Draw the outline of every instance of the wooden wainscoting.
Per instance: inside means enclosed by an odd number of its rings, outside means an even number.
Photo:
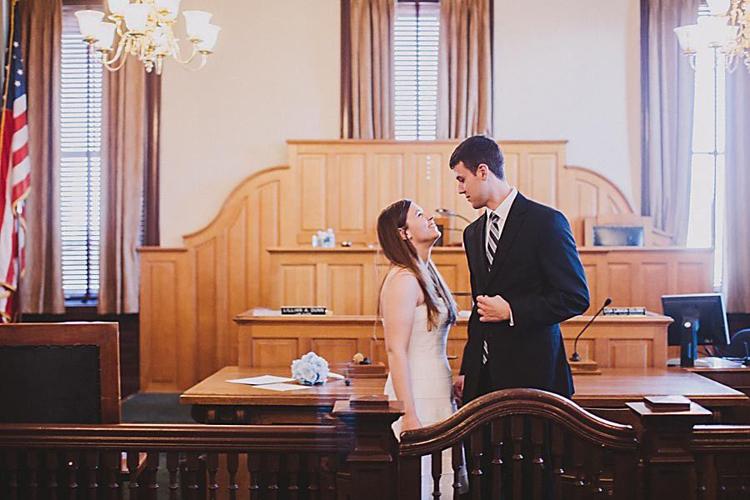
[[[387,364],[382,325],[375,315],[327,316],[264,316],[263,311],[251,310],[237,316],[235,320],[239,326],[239,366],[264,367],[288,367],[293,360],[312,350],[332,363],[348,362],[356,352],[361,352],[374,361]],[[578,351],[583,360],[594,360],[603,368],[628,368],[665,367],[667,357],[666,334],[671,318],[650,313],[646,316],[599,316],[578,342]],[[467,318],[461,318],[451,330],[447,344],[447,350],[453,370],[457,373],[467,336]],[[592,317],[578,316],[563,323],[561,328],[567,353],[572,354],[574,338]]]
[[[315,305],[328,307],[335,315],[376,314],[378,292],[388,264],[382,254],[375,249],[364,247],[322,249],[298,248],[270,248],[270,279],[262,294],[264,305],[273,308],[298,305]],[[590,289],[591,305],[589,312],[595,312],[608,296],[613,299],[613,306],[642,306],[652,311],[661,311],[661,296],[666,294],[707,292],[711,290],[712,268],[712,252],[708,249],[689,249],[669,247],[631,248],[586,247],[579,250]],[[470,297],[464,295],[470,291],[469,275],[465,253],[462,248],[446,247],[433,249],[433,259],[452,291],[459,293],[457,300],[461,308],[471,309]]]

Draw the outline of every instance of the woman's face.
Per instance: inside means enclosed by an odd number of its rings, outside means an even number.
[[[434,221],[434,217],[431,213],[425,212],[418,204],[411,203],[407,214],[406,223],[406,236],[411,239],[413,244],[426,243],[432,243],[438,239],[441,235]]]

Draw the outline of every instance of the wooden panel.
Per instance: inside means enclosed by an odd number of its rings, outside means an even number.
[[[366,231],[365,222],[366,204],[368,196],[366,189],[365,155],[339,155],[335,167],[329,164],[328,171],[328,184],[335,195],[328,197],[328,214],[327,221],[339,231],[356,231],[364,233]]]
[[[641,265],[640,282],[636,285],[642,299],[644,306],[653,311],[662,311],[661,300],[661,296],[668,293],[669,288],[669,264],[666,262],[646,262]]]
[[[596,311],[599,306],[599,300],[600,296],[599,285],[598,267],[596,263],[592,263],[582,262],[587,281],[587,284],[589,288],[590,300],[590,306],[587,312]]]
[[[218,305],[217,300],[217,289],[215,285],[217,278],[216,253],[217,242],[215,238],[195,248],[194,253],[195,264],[198,271],[196,278],[196,290],[198,306],[196,313],[198,337],[197,342],[197,373],[200,378],[204,378],[215,371],[217,340],[216,342]]]
[[[529,162],[528,177],[523,180],[527,181],[518,189],[523,189],[526,195],[542,203],[552,206],[557,206],[557,182],[558,172],[557,157],[552,154],[529,154]]]
[[[521,177],[520,176],[519,167],[521,163],[520,154],[518,153],[505,153],[504,160],[505,160],[504,167],[505,171],[505,175],[509,183],[517,186],[520,182]]]
[[[380,339],[371,339],[369,340],[370,346],[371,359],[375,362],[381,362],[387,365],[388,363],[387,354],[384,340]]]
[[[324,201],[327,197],[326,174],[326,164],[325,155],[320,155],[301,155],[299,159],[300,171],[299,171],[301,191],[301,230],[315,231],[329,227],[326,218]]]
[[[442,199],[442,181],[444,178],[442,171],[443,167],[441,163],[440,155],[415,155],[416,167],[415,172],[417,189],[415,198],[413,201],[429,212],[433,212],[435,209],[443,206]]]
[[[356,315],[363,314],[363,278],[364,266],[360,265],[328,265],[328,293],[327,306],[331,309],[333,313],[340,315]]]
[[[352,359],[353,355],[358,352],[357,340],[353,338],[334,338],[336,339],[327,338],[323,339],[314,337],[311,341],[311,350],[324,358],[330,363],[346,362]]]
[[[282,265],[281,270],[281,279],[279,285],[279,298],[276,307],[285,306],[316,305],[316,266],[312,264],[310,265]]]
[[[404,174],[404,160],[403,155],[387,154],[375,154],[374,159],[373,175],[369,178],[374,179],[374,183],[369,183],[368,186],[375,186],[375,203],[372,209],[373,220],[372,227],[376,226],[376,218],[380,211],[392,203],[404,197],[404,190],[403,186]]]
[[[677,288],[683,293],[702,293],[714,291],[710,288],[706,288],[706,279],[707,269],[703,268],[699,263],[693,262],[678,262],[676,265],[676,274]]]
[[[252,340],[252,360],[253,366],[262,367],[290,366],[290,360],[297,359],[299,355],[298,340],[295,338],[256,338]]]
[[[632,294],[632,283],[631,279],[635,274],[636,270],[632,264],[621,262],[609,263],[608,268],[608,279],[610,296],[613,300],[613,304],[618,306],[631,305],[638,305]]]
[[[642,340],[610,340],[609,344],[610,350],[610,368],[639,368],[652,366],[652,347],[650,343]]]

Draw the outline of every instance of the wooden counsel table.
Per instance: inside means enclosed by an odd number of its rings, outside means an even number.
[[[225,382],[226,380],[250,377],[267,374],[289,377],[290,367],[273,369],[230,366],[222,369],[185,391],[180,397],[180,403],[192,405],[192,416],[198,422],[216,424],[302,424],[327,423],[335,401],[346,400],[355,395],[383,394],[384,378],[360,378],[350,379],[352,385],[346,385],[345,380],[331,379],[323,385],[310,387],[303,386],[297,391],[280,392],[258,388],[248,385]]]
[[[180,398],[180,403],[192,405],[192,416],[201,423],[280,424],[322,423],[328,420],[328,415],[335,401],[357,395],[383,394],[384,378],[368,379],[353,378],[349,387],[343,380],[334,380],[321,386],[286,392],[278,392],[256,388],[246,385],[229,383],[225,380],[267,374],[289,376],[289,368],[257,368],[232,366],[226,367],[184,392]],[[573,400],[598,415],[618,422],[631,423],[630,412],[624,403],[639,401],[646,395],[682,394],[714,412],[715,421],[735,422],[750,409],[750,399],[743,393],[695,373],[678,368],[611,369],[603,368],[601,375],[583,375],[575,377],[576,393]]]

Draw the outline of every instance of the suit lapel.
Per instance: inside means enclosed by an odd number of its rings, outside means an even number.
[[[516,238],[523,224],[528,206],[528,200],[522,195],[518,193],[511,207],[500,238],[493,263],[486,281],[488,283],[495,279],[507,258],[508,252]]]
[[[478,279],[479,289],[477,292],[481,294],[484,289],[488,272],[485,248],[485,226],[487,217],[485,213],[471,225],[472,232],[467,241],[475,242],[470,249],[466,249],[469,253],[469,257],[473,263],[472,268],[478,272]]]

